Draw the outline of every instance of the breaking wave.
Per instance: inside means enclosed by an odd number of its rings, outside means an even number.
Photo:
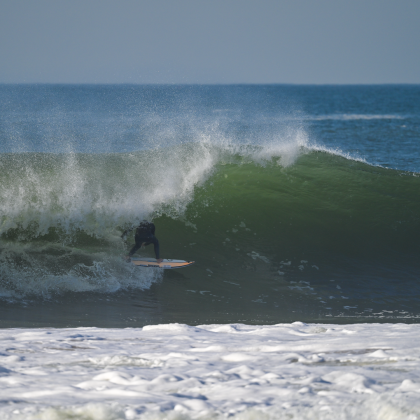
[[[216,279],[242,285],[264,303],[264,282],[276,282],[289,291],[325,303],[331,296],[331,281],[339,281],[346,294],[335,288],[336,298],[348,299],[348,306],[356,308],[369,299],[403,301],[409,308],[420,296],[418,283],[419,221],[418,174],[381,168],[310,145],[303,131],[297,130],[281,144],[253,146],[205,141],[130,153],[84,154],[13,153],[0,155],[0,295],[8,300],[35,295],[47,297],[54,293],[75,292],[109,292],[130,288],[146,288],[163,277],[163,272],[133,268],[121,259],[132,242],[124,243],[120,237],[123,230],[134,226],[143,218],[154,219],[163,257],[198,261],[190,272],[200,282]]]

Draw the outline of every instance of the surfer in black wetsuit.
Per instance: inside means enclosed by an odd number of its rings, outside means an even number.
[[[143,220],[137,228],[135,235],[135,244],[130,251],[126,258],[127,262],[130,262],[133,255],[136,251],[142,247],[147,245],[154,244],[154,250],[157,262],[159,263],[162,262],[159,255],[159,243],[158,239],[154,236],[155,230],[155,225],[151,222]],[[129,229],[122,234],[122,238],[125,238],[128,232],[129,232],[133,229]]]

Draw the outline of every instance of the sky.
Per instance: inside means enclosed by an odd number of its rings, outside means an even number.
[[[420,0],[149,0],[0,0],[0,83],[143,83],[228,84],[236,83],[353,84],[388,83],[420,83]]]

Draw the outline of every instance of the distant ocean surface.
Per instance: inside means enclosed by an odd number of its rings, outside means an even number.
[[[0,327],[140,327],[150,324],[179,322],[191,325],[220,323],[271,324],[296,321],[330,323],[379,322],[418,322],[420,314],[420,85],[356,86],[241,85],[235,86],[37,85],[0,85]],[[122,260],[134,242],[133,233],[125,243],[120,234],[146,218],[154,221],[162,257],[197,261],[194,266],[180,270],[138,269]],[[138,254],[153,257],[151,246]]]

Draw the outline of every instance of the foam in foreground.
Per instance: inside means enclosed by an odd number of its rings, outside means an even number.
[[[394,324],[364,324],[340,325],[295,323],[270,326],[228,325],[204,325],[195,327],[179,324],[157,325],[136,329],[105,329],[89,328],[67,329],[6,329],[0,331],[0,418],[5,419],[39,419],[43,420],[74,419],[194,419],[198,418],[271,419],[407,419],[420,419],[420,325]]]

